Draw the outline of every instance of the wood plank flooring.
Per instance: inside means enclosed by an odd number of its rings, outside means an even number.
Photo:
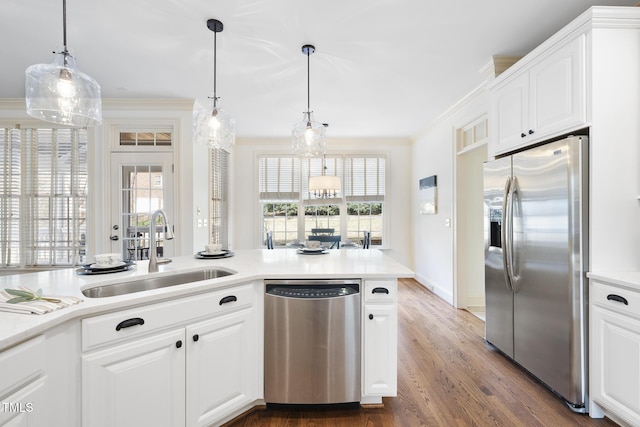
[[[398,397],[383,399],[385,408],[365,408],[334,410],[285,410],[257,409],[228,423],[227,427],[281,426],[285,427],[356,426],[368,427],[417,426],[539,426],[543,427],[562,426],[617,426],[609,419],[591,419],[586,415],[576,414],[569,410],[561,400],[503,356],[488,346],[484,340],[484,322],[466,311],[453,308],[412,279],[401,279],[399,284],[398,373]]]

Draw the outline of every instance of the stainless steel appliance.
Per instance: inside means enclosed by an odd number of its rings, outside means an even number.
[[[484,172],[486,340],[529,372],[566,400],[568,405],[577,412],[587,412],[587,287],[586,274],[588,267],[588,137],[576,136],[549,143],[485,163]]]
[[[279,404],[329,404],[359,402],[361,397],[360,366],[360,280],[266,280],[265,309],[265,402]]]

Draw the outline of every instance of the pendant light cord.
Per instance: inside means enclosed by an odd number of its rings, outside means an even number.
[[[217,88],[216,84],[217,68],[217,33],[218,32],[214,31],[214,59],[213,63],[214,75],[213,84],[214,82],[214,93],[213,100],[214,108],[216,108],[217,102]]]
[[[307,89],[308,100],[307,107],[307,113],[310,113],[310,51],[311,50],[307,49],[307,76],[308,80]],[[310,121],[310,116],[309,119]]]

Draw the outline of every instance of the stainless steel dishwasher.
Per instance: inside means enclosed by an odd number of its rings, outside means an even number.
[[[266,291],[265,298],[265,402],[276,404],[330,404],[359,402],[361,397],[360,366],[360,280],[265,280]]]

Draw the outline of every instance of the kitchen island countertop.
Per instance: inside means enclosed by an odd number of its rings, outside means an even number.
[[[233,257],[218,259],[197,259],[193,256],[174,257],[172,263],[160,266],[158,273],[148,273],[148,261],[139,261],[134,269],[119,273],[95,275],[77,275],[74,268],[23,274],[0,276],[0,289],[13,288],[23,286],[33,290],[42,289],[45,296],[53,295],[78,297],[83,299],[82,303],[41,315],[0,312],[0,352],[66,321],[129,307],[182,297],[242,283],[270,278],[342,278],[387,279],[414,277],[414,272],[379,250],[346,249],[330,250],[328,254],[316,255],[298,254],[295,249],[258,250],[236,250]],[[83,296],[82,289],[157,276],[164,276],[187,271],[219,268],[237,272],[229,276],[123,295],[101,298],[88,298]]]

